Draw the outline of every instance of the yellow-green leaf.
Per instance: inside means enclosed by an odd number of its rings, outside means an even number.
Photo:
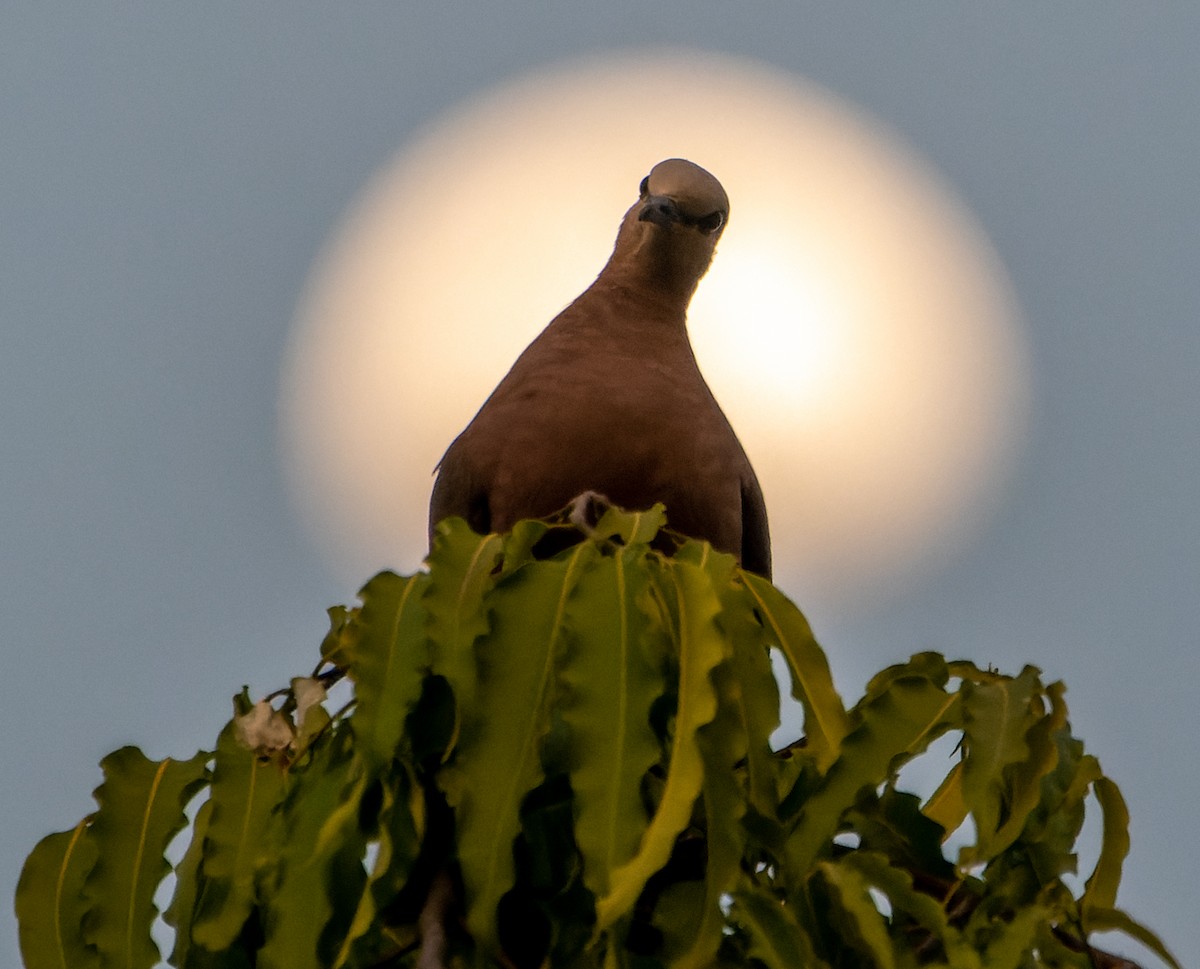
[[[1106,909],[1096,906],[1089,911],[1089,932],[1119,931],[1139,942],[1153,952],[1173,969],[1184,969],[1157,934],[1121,910],[1110,908]]]
[[[747,886],[733,893],[730,917],[747,934],[749,955],[771,969],[829,969],[828,963],[816,956],[811,939],[805,931],[785,908],[781,901],[757,886]]]
[[[1124,861],[1130,849],[1128,828],[1130,817],[1126,803],[1117,785],[1107,777],[1101,776],[1094,781],[1093,790],[1103,814],[1103,834],[1100,854],[1093,872],[1087,881],[1081,903],[1084,926],[1090,928],[1089,922],[1092,909],[1114,910]]]
[[[912,873],[895,866],[882,854],[868,851],[855,851],[824,869],[842,868],[856,871],[866,883],[886,896],[894,912],[904,913],[933,935],[940,943],[951,965],[958,969],[984,969],[978,954],[957,929],[952,926],[942,905],[932,895],[914,889]],[[988,961],[986,969],[1000,969]]]
[[[106,778],[94,794],[99,807],[89,832],[97,850],[97,859],[83,886],[90,908],[85,924],[85,936],[101,953],[101,965],[133,969],[150,969],[159,959],[160,953],[149,932],[157,911],[152,899],[161,880],[171,869],[163,854],[172,837],[188,823],[182,808],[207,778],[207,753],[200,753],[187,761],[165,760],[152,763],[135,747],[123,747],[100,762]]]
[[[722,604],[718,624],[730,642],[733,698],[738,707],[746,744],[747,798],[757,812],[765,818],[775,820],[778,812],[779,761],[771,748],[771,738],[780,723],[780,696],[768,650],[770,642],[752,609],[751,599],[740,581],[726,581],[719,587]]]
[[[827,850],[846,810],[852,806],[859,790],[880,784],[907,759],[923,750],[940,735],[958,723],[958,695],[948,693],[923,676],[897,676],[864,706],[859,708],[860,723],[842,742],[840,755],[801,810],[798,822],[787,844],[788,868],[793,884],[807,872],[823,851]]]
[[[1029,729],[1025,739],[1028,755],[1025,761],[1010,766],[1006,776],[1007,788],[1005,799],[1007,818],[991,840],[991,854],[997,854],[1007,848],[1021,835],[1031,814],[1036,810],[1042,795],[1042,781],[1057,767],[1059,752],[1058,736],[1067,729],[1067,709],[1064,698],[1065,688],[1060,681],[1046,686],[1045,695],[1051,705],[1049,711],[1041,711],[1037,719]]]
[[[808,746],[820,770],[827,770],[837,757],[842,740],[850,730],[851,723],[833,683],[827,659],[818,645],[804,616],[783,594],[766,580],[749,572],[741,572],[742,580],[753,599],[771,638],[787,660],[792,680],[792,695],[802,704],[804,711],[804,728]]]
[[[477,642],[478,685],[473,707],[465,707],[456,767],[463,784],[457,807],[458,856],[468,897],[467,924],[473,936],[480,944],[492,945],[496,937],[495,907],[513,882],[513,842],[520,830],[520,804],[541,779],[540,744],[549,727],[549,704],[555,689],[567,602],[580,573],[596,549],[585,542],[553,560],[530,563],[505,576],[491,589],[486,601],[491,617],[491,631]]]
[[[922,808],[924,814],[943,828],[942,841],[948,839],[961,825],[969,813],[962,791],[962,764],[960,760],[950,771]]]
[[[82,891],[84,881],[99,855],[90,836],[86,819],[80,821],[73,830],[49,835],[41,840],[24,863],[16,890],[15,908],[19,926],[20,949],[26,969],[91,969],[100,965],[99,952],[83,940],[81,929],[88,907]]]
[[[339,937],[348,928],[365,875],[361,863],[366,841],[358,825],[359,806],[366,785],[362,761],[354,755],[347,725],[326,734],[312,747],[306,763],[293,768],[289,780],[290,790],[277,815],[274,863],[263,875],[263,890],[268,900],[264,921],[265,941],[257,956],[258,969],[307,969],[331,960],[332,953],[320,953],[321,942],[332,934]]]
[[[818,867],[818,871],[830,889],[830,895],[836,906],[829,915],[838,925],[842,939],[863,957],[862,965],[869,965],[883,969],[894,969],[896,963],[885,920],[879,911],[869,892],[870,882],[856,867],[823,861]]]
[[[212,807],[212,800],[206,800],[197,811],[192,827],[191,840],[181,861],[175,870],[176,884],[171,903],[163,915],[164,922],[175,930],[175,938],[170,960],[172,966],[190,969],[195,964],[189,957],[192,947],[192,930],[197,900],[203,893],[203,878],[201,870],[205,839]]]
[[[473,532],[461,518],[449,518],[437,524],[429,559],[430,579],[423,596],[428,616],[427,632],[432,649],[433,670],[447,679],[454,693],[456,712],[456,725],[461,726],[463,711],[473,708],[477,676],[474,664],[474,641],[488,631],[488,623],[483,603],[484,595],[495,582],[495,568],[504,544],[503,536],[495,534],[480,536]]]
[[[662,570],[663,586],[674,594],[678,611],[678,644],[679,690],[666,782],[659,805],[632,858],[610,874],[610,891],[596,902],[597,931],[602,930],[630,910],[650,876],[666,863],[676,838],[687,825],[703,783],[704,770],[696,733],[715,718],[717,709],[716,695],[710,677],[715,666],[728,656],[729,645],[715,623],[721,602],[706,571],[686,562],[674,561]]]
[[[1006,772],[1011,766],[1026,761],[1030,752],[1025,737],[1037,716],[1031,708],[1032,698],[1039,685],[1037,669],[1027,666],[1018,677],[983,683],[964,681],[961,688],[965,756],[962,772],[962,795],[975,821],[978,845],[971,851],[964,852],[964,861],[992,858],[994,838],[1004,818],[1009,791]]]
[[[373,578],[359,594],[363,604],[351,626],[355,637],[354,661],[349,671],[354,682],[358,707],[355,713],[355,731],[359,751],[371,771],[378,773],[387,769],[404,734],[405,722],[420,696],[422,680],[430,662],[429,646],[425,636],[426,614],[422,598],[430,582],[429,576],[422,574],[401,578],[390,572],[383,572]]]
[[[283,798],[284,772],[272,762],[260,760],[238,742],[236,722],[230,721],[219,736],[215,758],[211,796],[205,807],[211,814],[206,834],[202,870],[206,885],[192,927],[192,939],[213,951],[224,949],[237,937],[254,905],[254,881],[265,854],[264,834],[272,812]]]
[[[566,608],[571,637],[560,674],[564,687],[560,712],[568,731],[571,754],[570,778],[576,806],[575,838],[584,861],[583,881],[597,898],[609,893],[611,873],[633,855],[648,821],[641,794],[642,776],[660,757],[660,746],[649,721],[652,703],[664,692],[664,676],[652,658],[649,637],[662,628],[650,618],[645,546],[625,548],[610,557],[596,558],[594,551],[587,553],[590,567],[582,573]]]

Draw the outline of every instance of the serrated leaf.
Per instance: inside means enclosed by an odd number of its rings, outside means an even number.
[[[957,969],[982,969],[983,964],[977,954],[959,931],[952,926],[942,905],[932,896],[914,888],[911,873],[891,863],[884,855],[870,851],[857,850],[848,854],[838,862],[837,866],[854,870],[872,887],[883,893],[888,899],[894,911],[906,914],[935,937],[941,944],[950,965]],[[998,969],[988,961],[986,969]]]
[[[856,709],[860,723],[842,742],[840,755],[801,810],[797,824],[787,843],[787,866],[791,884],[796,885],[830,843],[837,831],[843,814],[863,788],[877,786],[906,760],[923,750],[943,732],[959,725],[958,694],[948,694],[928,679],[920,676],[898,676],[875,697]]]
[[[897,679],[915,676],[925,678],[939,688],[946,688],[954,670],[959,667],[965,667],[956,674],[965,679],[969,678],[966,672],[976,670],[971,664],[955,663],[948,663],[940,653],[924,651],[912,655],[907,662],[890,666],[876,674],[869,680],[863,697],[856,706],[861,707],[881,694]],[[999,674],[981,674],[979,678],[987,682],[1002,678]]]
[[[1157,934],[1121,910],[1096,906],[1089,911],[1089,931],[1094,932],[1119,931],[1137,941],[1153,952],[1173,969],[1184,969]]]
[[[82,891],[84,882],[98,856],[98,850],[89,835],[87,819],[83,819],[72,830],[49,835],[39,842],[24,863],[16,889],[15,910],[19,925],[20,948],[26,969],[91,969],[100,965],[99,952],[83,940],[81,928],[88,906]]]
[[[595,535],[603,538],[619,537],[626,546],[640,545],[647,546],[668,523],[664,505],[658,502],[649,509],[641,511],[629,511],[613,506],[607,508],[594,528]]]
[[[1093,909],[1110,910],[1115,908],[1124,860],[1130,849],[1129,825],[1130,817],[1126,803],[1118,787],[1111,779],[1101,776],[1094,781],[1093,790],[1102,812],[1103,830],[1101,849],[1095,868],[1086,883],[1085,890],[1080,902],[1084,926],[1090,930],[1090,917]]]
[[[205,801],[198,810],[192,825],[191,840],[185,853],[175,870],[176,884],[171,903],[163,915],[164,922],[175,930],[174,946],[170,958],[170,965],[177,967],[188,967],[192,964],[188,957],[192,947],[192,928],[197,899],[202,893],[203,878],[201,870],[205,839],[212,808],[211,799]]]
[[[661,935],[662,942],[658,952],[658,964],[664,964],[673,969],[679,969],[681,962],[678,954],[687,953],[696,946],[696,927],[702,922],[708,902],[704,882],[691,880],[672,881],[655,899],[652,923]]]
[[[740,710],[740,717],[746,737],[746,784],[748,801],[762,817],[773,821],[777,818],[779,795],[779,761],[771,748],[771,737],[780,724],[780,693],[772,667],[764,628],[754,615],[751,599],[742,582],[725,582],[721,592],[722,609],[717,621],[730,643],[732,651],[730,661],[734,678],[734,698]]]
[[[1058,760],[1055,768],[1043,778],[1041,799],[1037,808],[1031,813],[1021,838],[1040,881],[1045,884],[1067,872],[1074,872],[1076,868],[1075,844],[1083,824],[1085,812],[1084,800],[1094,781],[1102,775],[1098,761],[1083,752],[1083,745],[1064,730],[1057,734]]]
[[[1025,740],[1028,751],[1027,760],[1009,768],[1006,777],[1008,788],[1006,796],[1007,818],[991,840],[991,854],[996,854],[1010,846],[1021,834],[1041,800],[1043,779],[1053,771],[1058,762],[1059,750],[1058,735],[1067,729],[1067,709],[1064,699],[1065,688],[1060,681],[1047,686],[1044,693],[1050,704],[1049,711],[1043,712],[1028,730]]]
[[[417,830],[418,824],[410,809],[415,782],[404,765],[397,763],[398,773],[382,786],[382,802],[378,819],[377,850],[371,871],[361,893],[354,916],[343,938],[336,958],[333,963],[334,969],[357,964],[362,960],[355,958],[356,946],[373,929],[379,929],[380,913],[396,896],[408,881],[420,849],[420,835]]]
[[[1027,666],[1017,678],[981,683],[963,681],[961,688],[965,756],[962,771],[962,795],[975,821],[978,842],[973,849],[964,850],[963,863],[993,857],[995,835],[1005,817],[1009,788],[1006,773],[1011,766],[1026,761],[1030,752],[1025,736],[1035,721],[1030,702],[1039,685],[1037,669]]]
[[[263,873],[263,895],[269,900],[264,917],[265,941],[256,963],[259,969],[303,969],[321,964],[322,939],[330,929],[344,931],[353,915],[353,906],[366,876],[360,862],[366,844],[358,825],[359,804],[366,784],[362,761],[354,755],[348,724],[326,734],[310,749],[308,761],[289,772],[289,789],[276,818],[273,865]]]
[[[962,825],[969,813],[962,791],[962,762],[958,761],[954,766],[922,808],[924,815],[943,828],[942,841],[946,840]]]
[[[765,579],[743,570],[740,575],[773,640],[786,659],[791,673],[793,697],[802,704],[804,712],[804,728],[809,748],[821,772],[827,770],[837,757],[841,742],[850,729],[851,723],[833,683],[827,659],[814,638],[810,626],[800,611],[780,592]]]
[[[830,862],[823,862],[818,865],[817,870],[831,891],[831,896],[840,912],[841,918],[837,927],[843,941],[880,969],[894,969],[896,963],[885,920],[869,893],[870,883],[860,870],[853,866]]]
[[[354,717],[357,747],[369,770],[377,774],[387,769],[404,734],[406,720],[420,697],[423,678],[430,662],[429,646],[425,637],[426,614],[422,598],[430,584],[430,577],[424,573],[402,578],[390,572],[383,572],[373,578],[359,593],[362,606],[352,624],[355,641],[354,660],[349,670],[358,704]]]
[[[85,939],[100,951],[102,966],[120,966],[124,969],[151,969],[161,956],[149,932],[157,912],[153,899],[160,881],[171,869],[163,854],[169,842],[187,823],[183,808],[206,779],[208,754],[201,752],[187,761],[166,760],[152,763],[135,747],[123,747],[100,762],[106,778],[93,794],[99,806],[89,832],[99,857],[83,885],[89,908],[84,927]]]
[[[641,794],[642,777],[660,757],[660,747],[650,723],[650,707],[664,691],[664,677],[651,657],[647,637],[662,630],[646,611],[650,604],[644,546],[621,550],[610,558],[597,559],[589,552],[589,568],[581,574],[566,608],[571,636],[560,674],[565,689],[560,713],[567,727],[571,752],[570,780],[576,803],[576,839],[584,862],[583,881],[596,898],[609,893],[611,873],[633,855],[648,821]]]
[[[453,690],[456,710],[456,736],[464,712],[473,708],[477,677],[473,646],[477,638],[488,631],[488,623],[483,603],[484,596],[496,580],[494,570],[504,545],[503,537],[496,534],[480,536],[473,532],[462,518],[449,518],[437,524],[431,551],[428,558],[430,579],[422,598],[428,615],[427,632],[432,649],[432,671],[446,678]]]
[[[725,918],[720,902],[738,883],[746,842],[746,832],[741,822],[746,812],[746,799],[736,773],[737,764],[745,762],[747,747],[739,687],[730,656],[711,672],[711,680],[718,699],[717,713],[713,721],[698,729],[697,740],[703,763],[702,803],[705,821],[706,857],[704,888],[699,918],[691,927],[691,945],[672,963],[673,969],[702,969],[712,964],[724,935]],[[727,585],[733,563],[731,558],[727,563],[717,563],[710,573],[714,586],[721,588]]]
[[[255,879],[266,852],[264,836],[273,811],[282,799],[285,789],[285,775],[274,763],[262,761],[239,743],[237,721],[229,721],[218,738],[210,800],[204,805],[210,816],[201,870],[206,884],[192,927],[192,939],[213,952],[227,948],[239,934],[255,903]]]
[[[994,919],[989,927],[991,935],[984,951],[986,969],[1022,969],[1029,964],[1026,960],[1037,943],[1040,933],[1049,922],[1049,912],[1039,904],[1035,902],[1020,907],[1008,918]]]
[[[806,932],[786,910],[782,903],[765,890],[755,887],[747,887],[733,893],[730,920],[742,928],[747,938],[749,956],[757,960],[769,969],[829,969],[828,963],[818,957]]]
[[[554,693],[567,604],[580,573],[595,552],[593,545],[584,543],[559,558],[530,564],[502,578],[486,597],[492,628],[476,647],[479,681],[474,705],[464,709],[462,732],[455,765],[465,787],[457,808],[458,856],[468,899],[467,924],[477,943],[492,946],[496,938],[495,913],[499,898],[513,886],[513,843],[520,830],[520,806],[525,797],[541,781],[540,744],[549,728],[549,704]]]
[[[343,605],[338,605],[326,609],[331,628],[324,638],[320,647],[320,654],[325,662],[343,669],[352,661],[353,644],[349,641],[346,635],[349,625],[357,610],[350,609]]]
[[[729,646],[715,623],[721,602],[709,576],[704,570],[684,561],[670,561],[661,573],[665,589],[674,595],[678,613],[679,692],[670,750],[667,778],[659,803],[633,857],[610,874],[610,891],[596,901],[596,930],[601,931],[630,910],[648,879],[667,862],[676,838],[687,825],[703,784],[704,768],[696,732],[716,718],[717,698],[710,678],[715,667],[728,656]]]
[[[878,852],[893,864],[934,878],[951,879],[955,877],[955,869],[944,857],[941,850],[940,826],[921,812],[919,798],[915,795],[888,787],[879,797],[872,792],[860,799],[846,817],[860,838],[860,850],[855,855],[867,855],[872,852]]]

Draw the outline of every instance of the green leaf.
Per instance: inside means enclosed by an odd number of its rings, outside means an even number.
[[[264,835],[272,813],[283,797],[285,786],[284,772],[272,762],[261,760],[238,742],[236,722],[231,720],[221,732],[216,751],[211,796],[205,807],[211,814],[205,838],[202,869],[205,886],[192,926],[192,939],[209,950],[218,951],[227,948],[239,934],[255,904],[255,877],[265,857]]]
[[[1007,817],[990,842],[993,855],[1007,848],[1020,836],[1033,812],[1041,801],[1043,781],[1057,765],[1059,753],[1058,736],[1067,730],[1067,709],[1064,699],[1065,688],[1061,682],[1055,682],[1046,687],[1045,694],[1051,704],[1049,712],[1041,712],[1037,720],[1028,730],[1025,740],[1029,755],[1025,761],[1011,766],[1006,775],[1008,789],[1006,797]]]
[[[1089,911],[1089,932],[1119,931],[1140,943],[1153,952],[1173,969],[1182,969],[1181,965],[1157,935],[1151,930],[1132,918],[1122,910],[1111,908],[1106,909],[1096,906]]]
[[[962,772],[962,795],[975,821],[978,842],[973,849],[964,850],[962,861],[966,863],[992,858],[994,837],[1004,819],[1009,786],[1005,774],[1011,766],[1025,761],[1030,753],[1025,737],[1032,724],[1031,700],[1039,685],[1037,669],[1027,666],[1017,678],[981,683],[963,681],[961,688],[965,756]]]
[[[1057,733],[1058,761],[1054,769],[1043,778],[1041,799],[1037,808],[1030,815],[1021,839],[1042,885],[1050,882],[1064,873],[1075,871],[1077,861],[1074,848],[1084,821],[1085,798],[1093,782],[1102,776],[1099,764],[1094,757],[1084,754],[1082,742],[1070,737],[1065,730]]]
[[[664,692],[664,677],[651,655],[651,635],[663,633],[657,612],[652,620],[645,546],[634,546],[600,559],[589,553],[590,568],[582,573],[567,606],[567,622],[572,632],[560,674],[564,689],[560,713],[569,733],[571,754],[570,780],[576,803],[576,838],[584,863],[584,882],[595,897],[606,896],[611,888],[611,873],[632,856],[648,823],[641,793],[642,777],[660,758],[660,745],[650,724],[650,707]]]
[[[1049,925],[1049,911],[1039,903],[1033,902],[1017,908],[1009,918],[998,918],[991,921],[989,928],[991,935],[984,951],[986,969],[1023,969],[1030,964],[1027,960],[1041,933]]]
[[[161,956],[149,932],[157,912],[152,898],[161,880],[171,869],[163,854],[169,842],[188,822],[182,809],[207,779],[207,753],[201,752],[186,762],[169,759],[158,762],[149,761],[138,748],[129,746],[108,755],[101,763],[106,780],[93,794],[99,806],[89,833],[98,851],[98,858],[84,884],[84,893],[91,907],[84,926],[85,938],[101,952],[101,965],[130,969],[150,969]]]
[[[802,809],[796,826],[787,844],[787,866],[790,884],[796,885],[830,843],[837,832],[843,814],[863,788],[877,786],[906,760],[923,750],[941,734],[957,725],[959,716],[959,695],[947,693],[924,676],[897,676],[878,695],[856,710],[860,718],[859,724],[842,742],[840,755]]]
[[[817,957],[809,936],[785,908],[781,901],[775,898],[767,891],[756,886],[752,886],[733,892],[730,920],[742,928],[748,938],[748,956],[759,961],[768,969],[829,969],[829,964]]]
[[[983,964],[978,955],[959,931],[952,926],[942,905],[932,896],[913,887],[913,878],[909,871],[891,864],[888,858],[876,852],[857,850],[845,856],[834,866],[855,871],[871,886],[886,895],[894,911],[908,916],[939,940],[951,965],[958,969],[982,969]],[[988,969],[998,969],[993,963],[987,962]]]
[[[666,863],[679,833],[687,826],[703,784],[704,768],[696,732],[716,718],[717,698],[710,679],[714,667],[727,657],[730,647],[714,621],[720,609],[720,598],[705,570],[683,561],[669,561],[661,574],[665,586],[675,594],[678,613],[679,692],[666,781],[658,807],[633,857],[610,874],[610,891],[596,901],[597,932],[629,911],[649,878]]]
[[[520,830],[520,809],[523,799],[541,781],[540,745],[550,726],[549,706],[555,690],[567,603],[580,573],[596,550],[586,542],[552,560],[531,563],[503,577],[487,596],[492,631],[476,645],[479,680],[474,706],[464,708],[462,732],[455,763],[463,784],[461,799],[457,804],[458,854],[468,900],[467,925],[477,942],[490,947],[496,940],[495,912],[500,898],[513,886],[513,843]]]
[[[427,632],[432,649],[433,671],[447,679],[453,691],[456,707],[456,736],[464,712],[473,708],[477,677],[473,646],[477,638],[487,633],[488,625],[483,600],[496,578],[494,571],[504,545],[504,539],[499,535],[478,536],[461,518],[449,518],[437,524],[431,551],[428,558],[430,579],[423,600],[428,616]]]
[[[809,748],[821,772],[827,770],[837,758],[841,742],[850,729],[851,723],[833,683],[827,659],[815,640],[808,622],[797,608],[780,592],[765,579],[743,570],[740,575],[775,645],[779,647],[787,661],[792,679],[792,696],[802,704],[804,711],[804,728]]]
[[[419,699],[425,671],[430,665],[429,647],[425,635],[426,613],[421,599],[430,584],[429,576],[422,574],[401,578],[390,572],[383,572],[372,579],[359,594],[363,606],[352,624],[356,640],[350,674],[354,681],[358,706],[355,712],[355,733],[358,748],[370,771],[377,774],[387,769],[404,735],[405,721]]]
[[[49,835],[40,841],[25,861],[16,889],[15,908],[19,926],[20,949],[26,969],[91,969],[100,965],[99,952],[84,941],[81,929],[88,907],[82,890],[85,879],[96,861],[99,851],[89,834],[88,821],[84,818],[72,830]]]
[[[962,762],[958,761],[922,808],[923,813],[931,820],[940,825],[943,830],[942,837],[943,842],[947,839],[962,825],[969,813],[962,791]]]
[[[420,850],[420,835],[411,809],[415,783],[406,766],[398,762],[396,775],[382,785],[382,802],[378,820],[378,847],[371,871],[360,895],[354,916],[342,940],[333,969],[362,962],[355,957],[356,945],[374,929],[379,929],[380,913],[399,893],[408,881]]]
[[[1093,909],[1114,910],[1124,861],[1130,849],[1128,827],[1130,818],[1127,806],[1117,785],[1111,779],[1101,776],[1094,781],[1093,790],[1101,809],[1103,818],[1103,834],[1100,854],[1092,874],[1087,881],[1081,903],[1081,912],[1084,924],[1090,930],[1090,916]]]
[[[212,805],[211,799],[205,801],[197,811],[192,827],[191,840],[185,853],[175,871],[176,883],[171,903],[163,915],[164,922],[175,930],[175,940],[169,963],[177,967],[189,967],[193,964],[189,957],[192,950],[192,928],[197,899],[202,893],[203,880],[201,866]]]
[[[326,610],[331,626],[320,647],[320,655],[324,661],[340,668],[346,668],[353,660],[353,644],[347,635],[351,622],[358,612],[343,605],[337,605]]]
[[[304,969],[322,964],[323,939],[341,935],[349,925],[365,874],[360,863],[366,844],[358,825],[360,803],[366,784],[362,761],[354,755],[349,725],[344,724],[324,735],[310,750],[308,763],[293,766],[289,774],[289,791],[276,817],[273,866],[262,874],[263,896],[269,900],[264,917],[265,941],[255,964],[261,969]]]
[[[720,902],[738,883],[746,842],[746,833],[741,821],[746,812],[746,799],[736,772],[737,765],[745,760],[747,752],[746,733],[742,720],[739,686],[732,663],[727,660],[714,668],[710,676],[718,698],[717,712],[713,721],[698,729],[697,740],[703,763],[702,805],[705,819],[706,857],[704,891],[699,918],[690,928],[692,942],[686,951],[672,963],[674,969],[702,969],[711,965],[723,938],[726,920]],[[713,584],[719,588],[726,585],[734,562],[730,559],[711,572]]]
[[[866,791],[846,817],[860,838],[860,855],[869,852],[879,852],[893,863],[911,871],[920,871],[930,877],[950,880],[957,876],[955,869],[943,856],[941,848],[941,827],[921,812],[919,798],[915,795],[888,787],[879,797],[872,791]]]
[[[777,820],[780,773],[778,759],[772,750],[771,737],[780,724],[780,697],[768,650],[769,642],[763,627],[754,614],[751,599],[741,581],[718,584],[722,606],[717,622],[730,642],[733,679],[731,687],[745,733],[747,792],[748,801],[763,818]]]
[[[611,506],[606,510],[597,523],[594,530],[595,535],[604,538],[619,537],[626,546],[640,545],[647,546],[668,523],[664,505],[658,502],[649,509],[644,511],[626,511],[615,506]]]
[[[831,890],[831,897],[840,911],[841,919],[837,927],[843,940],[874,966],[884,969],[894,969],[896,963],[886,923],[869,892],[870,882],[855,866],[823,861],[817,870]]]

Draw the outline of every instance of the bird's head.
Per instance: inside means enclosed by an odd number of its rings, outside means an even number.
[[[624,269],[646,276],[652,284],[680,290],[689,298],[711,262],[716,244],[728,219],[729,200],[719,181],[709,172],[689,161],[675,158],[659,162],[641,182],[638,199],[625,215],[617,239],[613,261]]]

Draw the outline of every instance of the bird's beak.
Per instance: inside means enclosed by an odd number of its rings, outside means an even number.
[[[638,215],[638,221],[650,222],[664,227],[682,221],[682,215],[676,204],[669,196],[650,196],[641,209]]]

